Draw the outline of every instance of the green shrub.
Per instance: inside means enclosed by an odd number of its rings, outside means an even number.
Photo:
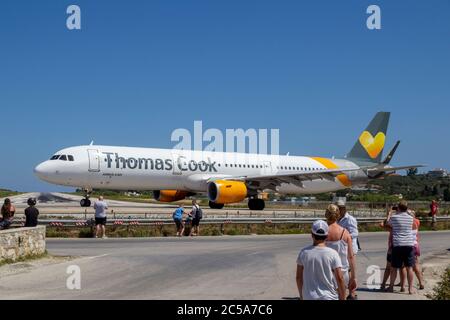
[[[434,290],[434,293],[428,296],[430,299],[435,300],[450,300],[450,267],[448,267],[444,273],[444,274],[441,281],[438,285]]]

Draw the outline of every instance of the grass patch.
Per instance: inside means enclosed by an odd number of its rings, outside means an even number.
[[[9,259],[5,259],[1,261],[0,262],[0,267],[4,265],[9,264],[24,262],[27,262],[44,258],[48,257],[49,255],[47,251],[46,250],[43,254],[37,255],[29,255],[22,257],[19,258],[15,260]]]
[[[242,235],[270,235],[293,234],[310,234],[311,224],[303,224],[294,223],[290,224],[206,224],[200,225],[201,236]],[[176,232],[175,225],[151,226],[125,226],[109,226],[106,228],[108,237],[114,238],[141,237],[165,237],[176,236]],[[47,238],[90,238],[94,237],[95,227],[76,228],[64,227],[53,227],[47,226]],[[359,232],[382,232],[387,230],[380,227],[378,223],[370,224],[359,224]],[[450,223],[443,222],[438,224],[438,230],[446,230],[450,229]],[[421,231],[431,230],[430,225],[424,223],[421,227]],[[190,230],[187,226],[184,234],[188,235]]]
[[[15,196],[22,194],[22,193],[14,191],[4,190],[0,190],[0,198],[5,198]]]
[[[435,291],[431,294],[427,296],[427,297],[433,300],[450,300],[450,267],[448,267],[444,273],[444,274],[441,281],[434,290]]]

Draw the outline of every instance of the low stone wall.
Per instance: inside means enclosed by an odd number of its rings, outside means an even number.
[[[42,255],[46,252],[46,226],[39,226],[38,227],[28,228],[19,228],[4,230],[0,230],[0,263],[6,261],[11,261],[13,262],[21,258],[24,258]]]

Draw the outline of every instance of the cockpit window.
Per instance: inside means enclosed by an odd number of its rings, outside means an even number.
[[[70,161],[74,161],[74,157],[72,155],[68,155],[68,160]]]
[[[54,155],[53,158],[52,156],[50,160],[58,160],[60,157],[60,155]]]
[[[59,160],[66,161],[67,161],[67,156],[66,155],[62,155],[59,159]]]

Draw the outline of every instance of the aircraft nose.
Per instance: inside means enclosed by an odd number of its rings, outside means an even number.
[[[34,171],[35,175],[39,177],[41,179],[46,179],[49,175],[50,174],[49,165],[45,162],[42,163],[35,167]]]

